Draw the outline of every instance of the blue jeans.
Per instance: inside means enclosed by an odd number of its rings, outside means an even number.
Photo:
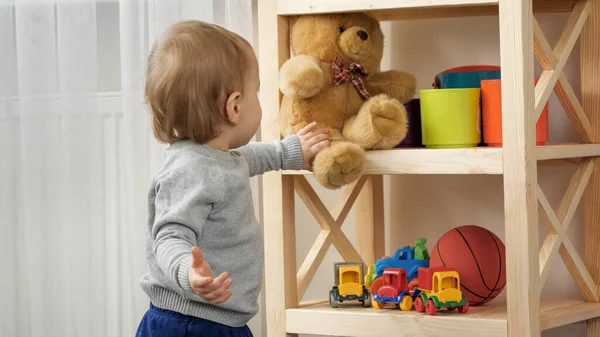
[[[136,337],[234,337],[253,337],[253,336],[248,326],[240,327],[231,327],[211,321],[191,316],[188,316],[175,312],[158,308],[150,303],[150,308],[145,314],[137,330]]]

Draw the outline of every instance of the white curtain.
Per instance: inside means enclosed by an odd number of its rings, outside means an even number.
[[[151,177],[161,164],[164,147],[153,140],[142,95],[144,67],[149,48],[157,35],[169,24],[180,19],[193,18],[214,22],[239,33],[254,43],[252,0],[55,0],[0,0],[0,268],[0,337],[107,337],[132,336],[149,303],[138,284],[139,277],[146,271],[143,243],[146,220],[146,193]],[[255,334],[260,337],[260,324],[255,321],[251,324]]]

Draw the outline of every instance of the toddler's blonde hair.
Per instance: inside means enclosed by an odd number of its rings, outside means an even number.
[[[149,55],[146,73],[145,97],[152,115],[152,128],[156,139],[167,144],[188,138],[201,144],[219,135],[219,126],[228,121],[224,113],[226,97],[235,91],[242,92],[245,74],[253,67],[254,57],[251,45],[242,37],[219,26],[195,20],[187,20],[171,25],[154,44]]]

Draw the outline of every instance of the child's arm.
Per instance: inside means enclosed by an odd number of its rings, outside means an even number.
[[[302,169],[302,160],[303,162],[302,150],[299,139],[295,134],[280,141],[268,142],[252,142],[237,149],[248,164],[250,177],[262,174],[269,171],[282,169],[289,170],[298,170]]]
[[[217,201],[219,197],[210,184],[210,177],[199,175],[193,170],[193,166],[185,163],[176,167],[167,169],[160,174],[155,183],[153,206],[154,210],[151,214],[154,218],[150,233],[152,242],[152,247],[158,266],[178,287],[187,292],[197,292],[198,286],[218,290],[225,281],[232,285],[226,273],[215,278],[204,260],[193,259],[192,250],[197,244],[197,237],[201,236],[204,224],[210,213],[212,203]],[[201,278],[191,276],[193,270],[205,270],[207,273],[200,273]],[[216,294],[207,294],[210,296],[200,296],[206,300],[217,299]],[[196,279],[198,284],[193,284]]]
[[[311,123],[294,135],[289,136],[282,140],[269,143],[265,142],[252,142],[244,146],[237,149],[248,162],[250,176],[262,174],[269,171],[282,169],[287,170],[291,170],[310,169],[309,160],[320,150],[329,144],[328,139],[329,135],[327,130],[315,130],[316,123]]]

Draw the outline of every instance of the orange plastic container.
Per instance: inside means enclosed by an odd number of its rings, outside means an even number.
[[[481,87],[482,113],[483,135],[483,141],[490,147],[502,147],[502,111],[501,80],[481,80]],[[536,124],[536,141],[537,145],[544,145],[548,140],[548,104],[546,104]],[[538,79],[535,79],[535,83],[537,84]]]

